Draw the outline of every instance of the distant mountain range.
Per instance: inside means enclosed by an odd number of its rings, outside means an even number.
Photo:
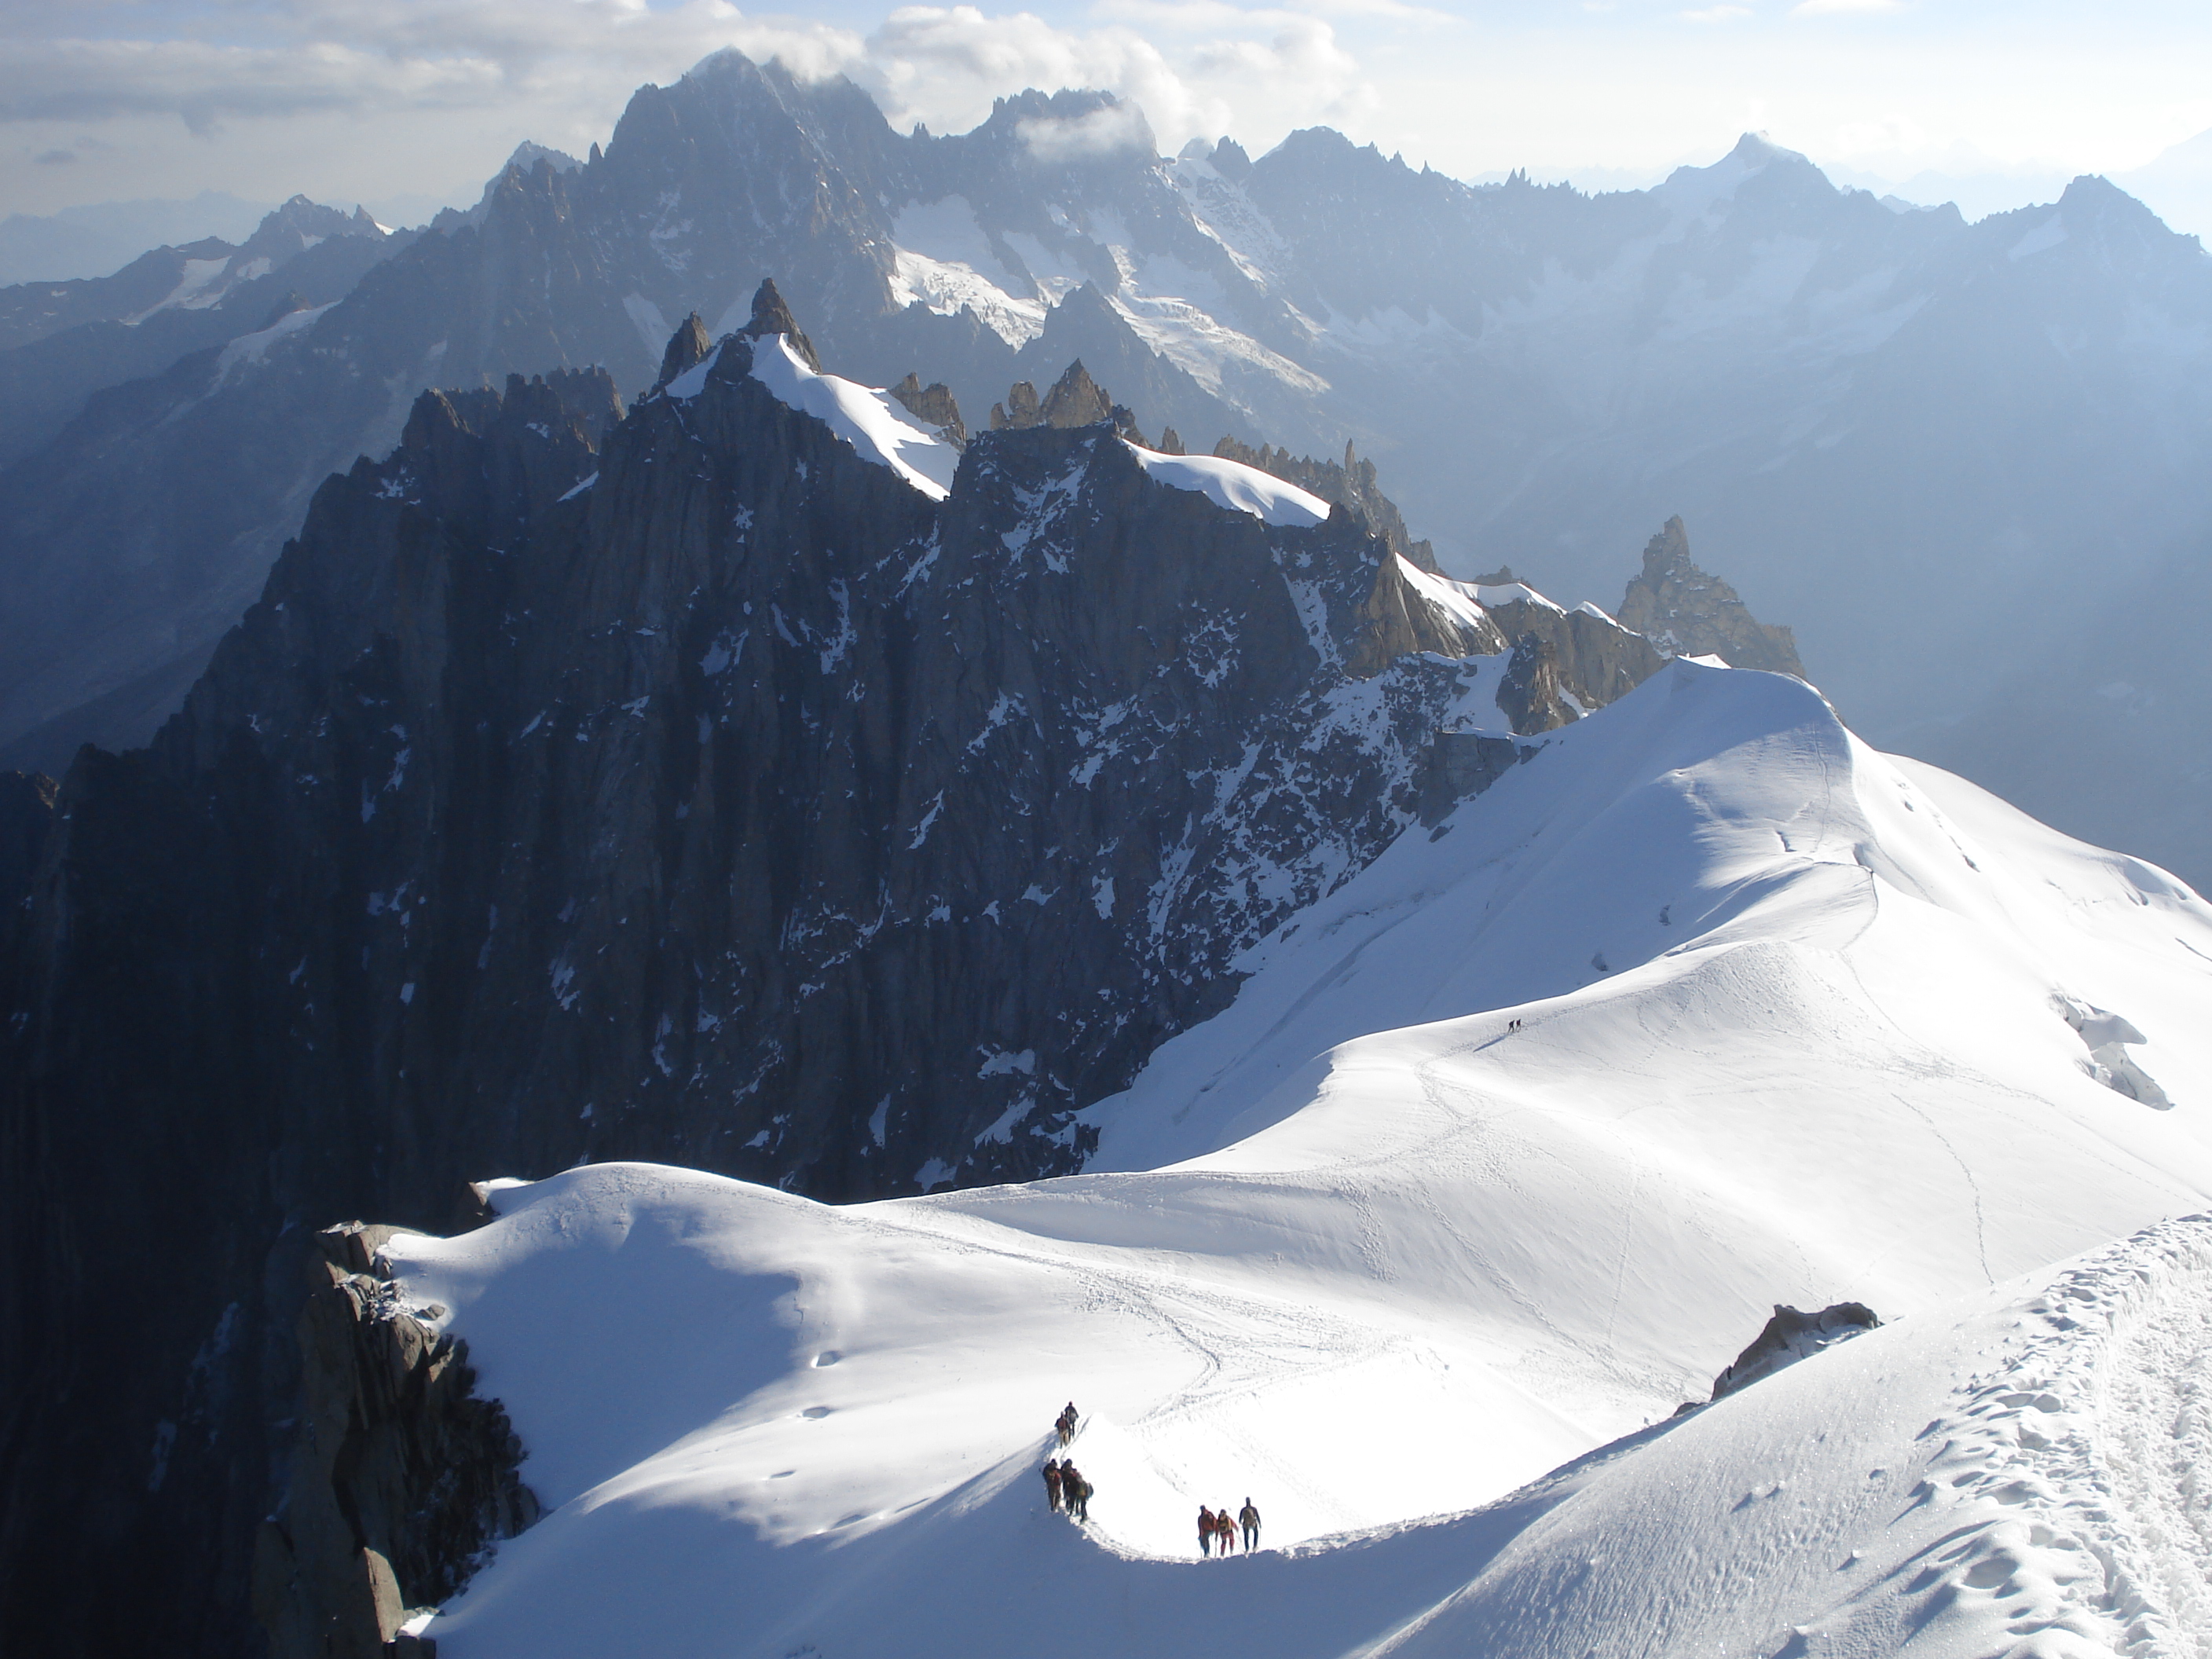
[[[13,213],[0,220],[0,283],[47,283],[109,276],[152,247],[197,241],[210,237],[245,240],[267,210],[226,192],[205,191],[189,199],[107,202],[67,207],[50,215]]]
[[[184,350],[114,357],[131,313],[0,353],[1,400],[14,462],[0,477],[0,750],[8,763],[59,769],[80,741],[143,742],[246,605],[324,473],[390,448],[419,389],[598,364],[635,391],[685,313],[730,325],[764,275],[792,294],[824,349],[871,382],[943,382],[973,422],[1016,379],[1046,385],[1079,356],[1149,427],[1329,456],[1354,441],[1447,568],[1464,576],[1506,561],[1566,595],[1613,593],[1654,526],[1675,514],[1759,613],[1790,619],[1812,675],[1870,738],[1953,765],[2056,823],[2212,881],[2212,772],[2198,657],[2165,629],[2175,595],[2197,592],[2211,531],[2212,261],[2111,184],[2080,179],[2055,204],[1968,223],[1949,209],[1900,213],[1756,137],[1649,191],[1590,197],[1520,180],[1474,188],[1311,129],[1255,161],[1229,142],[1158,157],[1139,112],[1102,94],[1022,94],[967,135],[900,134],[849,82],[809,83],[724,52],[671,87],[641,89],[603,152],[519,160],[464,214],[300,297],[330,308],[271,333],[270,305],[231,306]],[[2056,720],[2094,789],[2041,761]],[[70,412],[58,386],[97,388]]]

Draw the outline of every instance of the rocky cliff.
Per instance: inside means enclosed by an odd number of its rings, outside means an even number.
[[[394,1229],[353,1223],[318,1233],[295,1335],[301,1370],[288,1481],[257,1536],[252,1599],[274,1659],[431,1659],[429,1646],[404,1630],[411,1611],[448,1600],[499,1544],[537,1519],[538,1503],[518,1475],[524,1452],[498,1402],[477,1398],[465,1346],[430,1328],[444,1310],[404,1306],[380,1249]]]

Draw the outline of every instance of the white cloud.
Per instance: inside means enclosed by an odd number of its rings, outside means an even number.
[[[1758,97],[1784,142],[1879,170],[1909,158],[1917,167],[1961,143],[2010,163],[2051,155],[2071,170],[2123,171],[2208,124],[2200,67],[2212,46],[2212,11],[2171,5],[2111,8],[2086,32],[2066,9],[1913,5],[1896,0],[1674,0],[1663,7],[1590,0],[1451,5],[1451,0],[1011,0],[890,7],[893,1],[835,0],[797,15],[756,16],[726,0],[0,0],[0,138],[15,164],[0,170],[0,211],[216,187],[273,202],[301,188],[331,199],[467,201],[520,138],[580,153],[604,139],[641,82],[669,82],[725,46],[811,77],[848,72],[898,121],[962,131],[1022,88],[1109,89],[1139,105],[1163,150],[1228,131],[1257,155],[1291,127],[1324,123],[1466,177],[1532,169],[1650,173],[1725,151]]]
[[[1109,90],[1139,106],[1152,135],[1170,151],[1192,136],[1214,137],[1230,130],[1276,131],[1313,121],[1352,119],[1377,101],[1357,61],[1324,19],[1275,7],[1245,8],[1217,0],[1170,5],[1157,0],[1108,0],[1092,14],[1104,21],[1093,28],[1066,28],[1026,12],[993,15],[973,5],[901,7],[867,38],[861,59],[848,71],[874,93],[895,123],[921,120],[938,131],[963,131],[988,115],[992,100],[1022,88]],[[1131,141],[1132,133],[1101,131],[1083,134],[1083,142]],[[1049,135],[1032,143],[1057,143]]]
[[[736,45],[757,58],[780,57],[798,73],[827,73],[859,57],[860,36],[823,26],[748,19],[720,0],[690,0],[657,10],[615,0],[568,0],[542,6],[510,0],[427,0],[410,5],[351,6],[337,0],[287,0],[257,12],[251,41],[219,38],[220,11],[192,32],[130,37],[36,36],[17,23],[0,38],[0,124],[170,114],[203,134],[223,121],[335,111],[371,113],[470,107],[495,108],[534,94],[580,94],[675,72],[721,46]]]
[[[1079,118],[1030,118],[1019,122],[1017,131],[1027,150],[1040,161],[1059,163],[1131,151],[1152,152],[1155,140],[1140,107],[1133,102],[1100,106]]]
[[[896,9],[866,40],[863,57],[849,72],[877,95],[890,118],[902,125],[920,118],[939,131],[964,131],[988,115],[993,100],[1030,88],[1109,89],[1136,100],[1156,122],[1176,131],[1200,115],[1203,100],[1194,96],[1156,46],[1135,31],[1115,27],[1082,32],[1063,29],[1027,12],[994,17],[966,5],[947,8],[910,6]]]

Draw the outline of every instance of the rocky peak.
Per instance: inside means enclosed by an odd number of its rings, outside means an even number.
[[[528,140],[519,143],[505,166],[528,170],[543,162],[556,172],[574,172],[585,164],[576,157],[560,150]]]
[[[296,194],[266,216],[238,252],[241,263],[264,257],[278,264],[331,236],[383,236],[385,233],[366,210],[357,206],[351,213],[315,203],[302,194]]]
[[[763,278],[753,297],[749,321],[738,331],[742,337],[757,339],[779,335],[787,337],[798,354],[819,374],[823,366],[812,343],[803,331],[771,278]],[[695,313],[690,321],[700,321]]]
[[[1045,397],[1039,414],[1044,425],[1064,428],[1088,426],[1112,417],[1113,403],[1091,377],[1079,358],[1073,361]]]
[[[890,395],[957,449],[966,447],[968,434],[952,392],[943,382],[934,382],[924,388],[915,373],[909,371],[902,380],[890,388]]]
[[[1646,636],[1668,656],[1714,655],[1735,667],[1782,672],[1805,678],[1790,628],[1759,623],[1730,584],[1702,570],[1692,562],[1684,522],[1676,515],[1645,546],[1641,571],[1630,581],[1618,614],[1622,625]]]
[[[994,404],[991,418],[992,430],[1023,429],[1041,426],[1066,429],[1089,426],[1114,418],[1116,406],[1092,379],[1079,358],[1072,362],[1041,401],[1032,383],[1023,381],[1013,384],[1005,404]]]
[[[658,391],[703,361],[713,349],[713,342],[702,318],[695,310],[669,338],[653,389]],[[760,307],[756,301],[756,318]]]

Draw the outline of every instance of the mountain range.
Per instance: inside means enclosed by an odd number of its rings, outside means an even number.
[[[1150,427],[1333,455],[1349,440],[1377,464],[1418,534],[1462,577],[1509,562],[1556,593],[1606,598],[1652,526],[1679,514],[1758,610],[1794,618],[1807,662],[1858,730],[1961,770],[2064,827],[2212,877],[2201,827],[2211,775],[2194,653],[2160,630],[2200,581],[2212,503],[2197,458],[2212,431],[2203,370],[2212,278],[2203,252],[2108,184],[2081,179],[2055,204],[1967,223],[1949,209],[1899,211],[1757,137],[1650,191],[1586,197],[1564,186],[1467,186],[1312,129],[1255,161],[1228,141],[1158,157],[1138,110],[1101,94],[1022,94],[969,134],[896,133],[861,90],[720,53],[672,86],[641,88],[605,148],[580,162],[531,147],[464,213],[381,260],[332,308],[258,345],[189,356],[32,422],[0,487],[1,743],[12,763],[59,770],[79,741],[143,742],[247,602],[323,473],[392,446],[417,390],[599,365],[634,393],[682,315],[733,327],[763,275],[802,297],[814,335],[854,374],[884,386],[913,371],[978,415],[1016,379],[1046,384],[1078,356]],[[2035,757],[2056,740],[2099,775],[2094,790],[2063,784]]]
[[[604,151],[520,151],[476,205],[410,234],[295,200],[242,246],[163,250],[112,279],[14,292],[9,365],[187,348],[151,374],[94,374],[0,476],[0,691],[19,758],[68,763],[0,780],[0,1617],[44,1652],[358,1654],[1000,1650],[1015,1548],[1052,1549],[1105,1650],[1195,1648],[1128,1599],[1198,1497],[1258,1468],[1296,1579],[1267,1581],[1290,1650],[1588,1652],[1650,1573],[1605,1573],[1596,1542],[1705,1468],[1765,1489],[1681,1534],[1769,1564],[1765,1600],[1682,1580],[1716,1647],[1927,1624],[1968,1589],[2013,1598],[1968,1632],[2096,1636],[2134,1595],[2144,1528],[2008,1498],[2059,1350],[2052,1296],[2094,1304],[2135,1343],[2124,1285],[2198,1272],[2193,1232],[2148,1233],[2063,1279],[2052,1264],[2202,1202],[2211,910],[2133,847],[2189,821],[2187,614],[2140,586],[2191,577],[2202,253],[2098,180],[2014,223],[1894,211],[1758,140],[1641,195],[1464,185],[1313,131],[1254,161],[1226,140],[1163,161],[1133,108],[1097,94],[1024,94],[968,135],[896,134],[860,91],[726,54],[635,98]],[[2128,819],[2127,850],[2105,854],[1863,733],[1886,720]],[[1029,1400],[1080,1386],[1099,1530],[1042,1544]],[[1979,1504],[1952,1530],[1869,1520],[1905,1469]],[[1986,1456],[1910,1443],[1881,1386],[1948,1424],[2012,1413]],[[1818,1517],[1781,1505],[1777,1438],[1850,1417],[1836,1451],[1797,1459]],[[1668,1416],[1776,1363],[1766,1309],[1850,1346]],[[1863,1587],[1773,1569],[1785,1535],[1880,1566]],[[1674,1652],[1671,1589],[1632,1627]],[[1620,599],[1556,603],[1550,573]]]
[[[742,329],[714,341],[695,314],[672,335],[650,392],[628,410],[603,370],[420,397],[392,454],[328,479],[258,599],[149,749],[79,756],[58,792],[18,788],[9,916],[5,1127],[6,1549],[15,1597],[199,1513],[204,1548],[172,1558],[212,1599],[157,1575],[100,1616],[219,1644],[234,1637],[269,1491],[291,1456],[301,1250],[332,1213],[440,1223],[479,1172],[626,1157],[672,1158],[832,1199],[1073,1171],[1097,1146],[1085,1110],[1125,1085],[1159,1042],[1224,1007],[1247,949],[1288,915],[1664,665],[1668,652],[1593,606],[1567,611],[1518,581],[1460,585],[1400,552],[1356,505],[1373,476],[1358,465],[1299,464],[1335,501],[1239,460],[1163,451],[1078,363],[981,434],[919,424],[899,396],[836,376],[767,283]],[[1658,538],[1634,597],[1679,648],[1734,632],[1768,654],[1788,643],[1692,565],[1677,526]],[[118,1278],[210,1202],[223,1213],[193,1285],[150,1316],[117,1300]],[[95,1647],[118,1630],[88,1616],[68,1637]],[[120,1512],[100,1495],[144,1486],[147,1501]]]

